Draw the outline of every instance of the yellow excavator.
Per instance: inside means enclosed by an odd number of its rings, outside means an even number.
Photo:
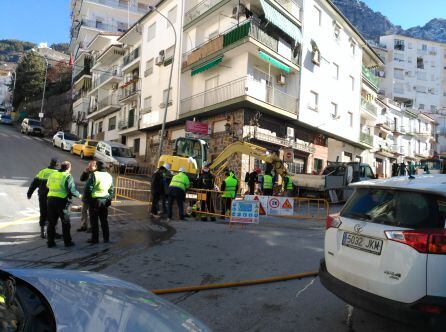
[[[197,177],[204,163],[208,161],[208,144],[203,140],[192,138],[179,138],[175,141],[173,155],[162,155],[158,162],[158,167],[167,163],[171,165],[171,171],[175,173],[182,167],[186,169],[186,173],[193,177]],[[215,159],[212,163],[207,165],[216,177],[224,171],[227,166],[229,159],[233,154],[238,153],[252,156],[267,163],[272,165],[272,169],[276,174],[283,175],[288,173],[282,161],[276,153],[270,152],[266,149],[262,147],[246,141],[237,141],[227,146]]]

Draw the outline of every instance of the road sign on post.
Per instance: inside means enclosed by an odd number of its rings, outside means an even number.
[[[39,114],[39,118],[41,118],[41,120],[44,116],[44,113],[40,112]]]

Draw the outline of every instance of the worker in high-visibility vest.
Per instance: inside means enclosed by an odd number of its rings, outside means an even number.
[[[174,201],[176,201],[178,206],[180,220],[185,220],[184,211],[184,203],[186,195],[186,190],[190,185],[190,181],[185,170],[182,166],[179,170],[179,173],[172,177],[168,190],[168,221],[172,220],[172,210]]]
[[[287,174],[286,173],[283,177],[283,192],[284,196],[289,197],[294,197],[294,189],[293,180],[291,176]]]
[[[222,214],[227,215],[228,210],[230,213],[231,209],[232,201],[236,196],[236,194],[238,190],[238,181],[235,176],[233,172],[228,170],[228,171],[224,172],[226,177],[221,186],[222,196]]]
[[[82,197],[76,189],[73,178],[70,173],[71,169],[71,163],[68,161],[64,161],[61,165],[59,172],[53,172],[49,177],[47,181],[48,195],[47,203],[48,217],[47,241],[48,247],[53,247],[56,245],[55,240],[55,229],[58,219],[61,219],[64,244],[67,247],[73,246],[74,244],[71,238],[70,232],[69,205],[70,207],[72,197]]]
[[[99,220],[100,220],[103,238],[104,243],[108,243],[110,238],[109,234],[108,213],[108,207],[110,206],[114,191],[113,182],[113,178],[107,171],[106,165],[102,161],[97,161],[96,166],[96,170],[90,176],[86,185],[85,194],[89,205],[90,223],[92,231],[92,237],[86,242],[93,244],[97,244],[99,241]]]
[[[273,184],[274,184],[273,180],[273,176],[272,176],[270,171],[266,171],[264,175],[263,176],[262,187],[262,191],[263,195],[268,196],[272,196],[273,194]]]
[[[47,220],[47,198],[48,190],[46,186],[48,178],[53,172],[57,172],[58,162],[57,158],[52,158],[50,162],[49,166],[39,171],[33,180],[28,190],[27,194],[27,198],[31,199],[33,192],[38,188],[39,207],[40,213],[39,223],[41,232],[40,237],[45,239],[45,228]]]

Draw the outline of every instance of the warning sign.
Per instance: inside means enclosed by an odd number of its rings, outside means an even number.
[[[280,203],[278,199],[273,197],[270,197],[268,201],[268,204],[270,208],[275,209],[280,208]]]
[[[259,208],[260,202],[257,200],[233,200],[232,203],[230,223],[242,223],[246,224],[259,223]]]
[[[246,195],[245,198],[245,200],[253,200],[258,201],[260,202],[259,207],[259,214],[261,215],[265,215],[267,214],[266,207],[267,209],[268,200],[268,196],[254,195]]]
[[[292,206],[289,200],[290,199],[285,199],[284,204],[283,202],[282,208],[287,209],[293,208],[292,207]]]
[[[259,215],[293,215],[294,209],[294,200],[290,198],[284,197],[267,196],[257,195],[247,195],[244,200],[254,200],[260,202],[259,207]]]

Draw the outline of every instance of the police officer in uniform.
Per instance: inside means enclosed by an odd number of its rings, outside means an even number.
[[[81,197],[80,193],[76,190],[74,180],[70,173],[71,167],[71,163],[68,161],[64,161],[61,165],[59,172],[53,172],[49,177],[47,181],[48,195],[47,203],[48,213],[48,219],[49,223],[47,233],[47,239],[48,247],[52,247],[55,246],[55,229],[58,219],[61,219],[63,238],[65,246],[69,247],[74,245],[71,238],[70,231],[69,206],[71,202],[70,199],[73,197]]]
[[[214,190],[214,176],[211,172],[207,163],[204,162],[201,172],[198,178],[198,189]],[[216,221],[214,214],[215,213],[214,204],[212,197],[212,192],[208,191],[206,193],[206,200],[203,200],[202,203],[201,210],[210,213],[211,221]],[[203,215],[201,218],[202,221],[207,221],[208,219],[206,215]]]
[[[272,196],[273,194],[273,177],[269,171],[268,171],[263,175],[262,190],[263,195],[268,196]]]
[[[225,173],[226,177],[221,186],[221,191],[223,192],[222,197],[222,214],[226,214],[228,210],[230,211],[231,209],[232,199],[234,199],[238,190],[238,182],[233,172],[231,171],[226,171]]]
[[[45,238],[45,227],[47,219],[47,198],[48,190],[46,186],[48,178],[53,172],[57,172],[58,161],[57,158],[52,158],[49,167],[43,169],[39,171],[33,180],[28,190],[27,194],[27,198],[31,199],[32,195],[36,188],[38,188],[39,206],[40,212],[40,216],[39,223],[41,231],[41,238]]]
[[[108,207],[111,205],[111,200],[113,196],[114,189],[113,184],[113,177],[107,172],[104,162],[98,161],[96,165],[98,169],[92,173],[88,181],[87,181],[85,193],[89,202],[90,223],[92,230],[92,238],[87,241],[88,243],[95,244],[99,242],[99,228],[98,221],[100,220],[104,243],[109,243]]]
[[[185,173],[185,170],[182,166],[179,170],[179,173],[172,177],[168,190],[168,221],[170,221],[172,217],[173,202],[176,201],[178,206],[180,220],[185,220],[184,213],[184,207],[183,205],[185,200],[186,194],[186,190],[190,185],[190,181],[188,177]]]
[[[294,190],[293,181],[291,176],[287,174],[286,173],[283,177],[283,188],[284,196],[289,197],[293,197],[294,195]]]

